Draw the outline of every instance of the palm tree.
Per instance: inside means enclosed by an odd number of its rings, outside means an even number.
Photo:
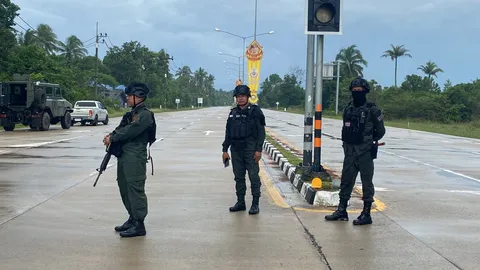
[[[390,57],[392,61],[395,61],[395,87],[397,87],[397,62],[399,57],[406,56],[407,56],[411,58],[413,57],[408,53],[406,53],[410,50],[404,48],[404,45],[396,46],[395,47],[392,43],[391,45],[391,49],[385,51],[383,55],[380,57]]]
[[[437,66],[435,62],[429,61],[425,64],[427,65],[421,65],[418,69],[422,71],[427,75],[429,79],[433,76],[437,77],[437,73],[441,72],[445,72],[442,69]]]
[[[339,60],[343,62],[346,69],[347,76],[352,77],[359,76],[363,76],[363,71],[364,67],[361,65],[368,66],[368,62],[364,59],[362,53],[357,49],[357,45],[352,45],[346,48],[342,48],[336,57],[337,62]]]
[[[75,35],[71,35],[71,36],[67,38],[66,43],[60,43],[59,51],[62,51],[61,56],[65,57],[67,64],[70,64],[73,59],[75,59],[82,58],[86,56],[88,52],[84,47],[84,45],[82,41],[77,37]]]
[[[61,42],[57,41],[57,36],[49,25],[45,24],[39,24],[35,30],[28,29],[23,36],[19,38],[19,43],[26,46],[29,45],[34,45],[38,46],[42,48],[49,54],[53,54],[60,50]]]

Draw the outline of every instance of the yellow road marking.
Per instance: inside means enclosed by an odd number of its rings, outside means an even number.
[[[283,197],[278,190],[274,185],[271,179],[268,175],[266,171],[262,168],[259,173],[260,177],[270,196],[276,205],[282,208],[290,208],[290,205],[286,203],[286,202]],[[263,168],[265,165],[260,166]]]

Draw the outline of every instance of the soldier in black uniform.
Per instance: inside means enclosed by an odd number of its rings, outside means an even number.
[[[368,82],[360,77],[358,77],[350,83],[350,89],[353,99],[346,107],[344,111],[343,118],[342,137],[344,153],[344,159],[341,182],[339,197],[340,201],[338,208],[333,214],[325,216],[325,220],[332,221],[341,220],[348,221],[347,205],[354,187],[356,178],[360,170],[364,207],[362,212],[358,218],[352,222],[355,225],[363,225],[372,223],[370,212],[373,201],[374,193],[374,186],[372,180],[374,172],[374,165],[373,160],[376,158],[378,149],[378,142],[386,133],[381,110],[372,102],[367,102],[366,95],[370,90]]]
[[[235,205],[229,209],[231,212],[242,211],[246,210],[245,198],[246,190],[246,172],[248,169],[248,174],[251,184],[251,189],[253,201],[248,214],[258,214],[261,183],[259,175],[259,165],[258,163],[261,158],[262,152],[262,147],[266,136],[265,131],[265,117],[261,109],[256,105],[250,104],[248,100],[251,95],[249,87],[245,85],[238,85],[234,90],[234,95],[237,101],[237,106],[231,109],[226,126],[225,139],[222,145],[222,158],[224,162],[229,159],[228,148],[231,147],[232,163],[233,171],[235,176],[237,201]]]

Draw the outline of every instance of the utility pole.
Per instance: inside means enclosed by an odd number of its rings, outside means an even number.
[[[164,109],[166,109],[167,99],[167,87],[168,71],[168,63],[164,74],[165,78],[164,91]],[[173,57],[168,57],[164,60],[172,60],[172,61],[174,60]]]
[[[314,73],[314,51],[315,41],[313,35],[307,35],[307,54],[306,77],[305,107],[304,124],[304,136],[303,159],[303,166],[312,166],[312,143],[313,135],[312,137],[313,125],[313,83]]]
[[[96,46],[95,59],[96,57],[95,66],[95,78],[94,82],[95,88],[95,95],[98,95],[98,86],[97,82],[98,72],[98,56],[99,42],[99,38],[102,38],[107,37],[107,33],[100,33],[100,35],[99,36],[98,29],[98,21],[96,24]],[[102,44],[104,41],[103,39]]]

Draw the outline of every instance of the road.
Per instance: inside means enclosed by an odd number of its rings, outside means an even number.
[[[477,182],[446,172],[438,174],[433,167],[442,165],[429,160],[426,151],[415,150],[427,159],[401,152],[405,142],[389,128],[384,150],[396,157],[382,152],[377,160],[375,181],[379,189],[376,195],[387,204],[383,213],[375,213],[373,226],[355,227],[350,222],[330,223],[324,221],[325,212],[312,210],[297,211],[279,202],[279,189],[271,178],[279,175],[268,156],[264,154],[261,164],[262,192],[259,216],[249,216],[246,212],[229,214],[228,209],[235,201],[232,167],[224,168],[221,162],[221,147],[228,107],[157,114],[157,141],[152,147],[155,171],[151,176],[151,166],[147,163],[147,194],[149,201],[149,214],[146,221],[147,237],[121,239],[112,229],[126,218],[115,180],[115,158],[94,189],[95,171],[104,156],[102,137],[117,124],[119,119],[111,119],[109,126],[85,127],[75,126],[68,130],[54,130],[47,132],[15,131],[11,133],[0,133],[0,164],[2,172],[0,176],[0,237],[2,241],[0,248],[1,269],[272,269],[474,269],[479,263],[477,253],[479,233],[474,194],[442,191],[451,189],[478,190]],[[268,128],[283,136],[301,149],[302,131],[303,116],[266,111]],[[324,161],[333,169],[338,169],[342,158],[338,140],[324,138]],[[337,133],[334,121],[325,120],[325,132]],[[397,156],[401,156],[431,164],[427,166]],[[459,173],[468,171],[460,168],[444,167]],[[461,159],[459,149],[454,159]],[[407,132],[408,136],[425,136]]]
[[[386,204],[386,209],[380,214],[374,213],[374,228],[381,230],[387,224],[396,224],[404,231],[405,238],[399,241],[399,246],[409,238],[414,238],[417,244],[431,250],[435,253],[434,257],[439,257],[461,269],[476,269],[480,264],[478,253],[480,246],[480,222],[478,218],[480,193],[480,172],[478,168],[480,153],[480,140],[388,127],[383,141],[387,144],[381,147],[375,165],[374,183],[376,187],[376,197]],[[303,150],[303,115],[265,110],[268,128],[298,149]],[[322,137],[322,164],[341,173],[343,154],[340,140],[333,139],[328,136],[341,137],[341,120],[323,119],[322,131],[327,134]],[[410,254],[411,250],[398,249],[398,253]],[[386,239],[391,232],[384,231]],[[359,176],[356,184],[361,185]]]
[[[210,108],[195,111],[157,114],[158,140],[152,147],[155,168],[153,177],[148,163],[147,195],[149,200],[149,214],[146,221],[147,237],[121,239],[112,227],[123,222],[126,217],[115,180],[115,164],[105,172],[96,187],[92,187],[95,178],[92,174],[103,158],[104,150],[101,143],[103,135],[118,123],[118,119],[111,119],[109,126],[85,127],[74,127],[67,131],[34,132],[20,131],[0,134],[3,145],[16,145],[17,148],[2,148],[3,151],[15,151],[0,155],[2,167],[1,181],[1,204],[9,209],[0,209],[3,223],[0,227],[0,253],[1,269],[200,269],[328,269],[317,249],[312,244],[301,224],[291,210],[278,208],[264,187],[259,216],[249,216],[247,212],[229,214],[228,208],[235,203],[234,183],[231,168],[224,168],[221,159],[221,145],[228,108]],[[63,142],[55,142],[60,139],[71,139]],[[247,195],[247,203],[252,199]]]

